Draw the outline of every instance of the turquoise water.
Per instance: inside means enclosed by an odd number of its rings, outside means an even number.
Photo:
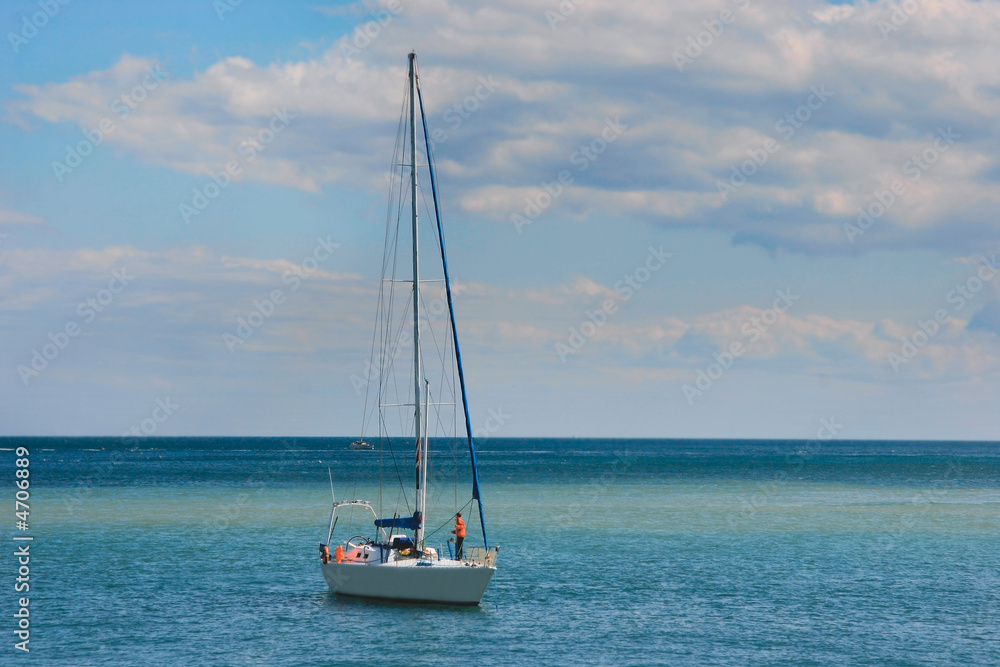
[[[491,543],[502,544],[497,574],[479,608],[422,607],[339,599],[328,593],[319,570],[317,545],[328,521],[331,469],[338,497],[377,498],[378,453],[346,451],[346,439],[150,439],[125,452],[117,439],[5,439],[0,446],[31,448],[32,628],[30,656],[15,655],[10,621],[0,661],[58,664],[354,664],[360,661],[419,664],[800,664],[821,665],[1000,664],[1000,446],[994,443],[827,443],[690,441],[487,440],[481,444],[481,474]],[[430,523],[440,523],[469,499],[462,454],[445,446],[431,456],[436,463]],[[399,509],[396,467],[408,485],[412,469],[407,448],[395,464],[384,459],[383,512]],[[338,525],[335,541],[366,531],[360,516],[354,525]],[[16,595],[6,586],[2,617],[12,619]],[[5,450],[3,470],[13,479],[13,452]],[[3,566],[11,579],[17,566],[10,555]],[[444,543],[447,528],[428,541]],[[480,528],[470,520],[470,544]]]

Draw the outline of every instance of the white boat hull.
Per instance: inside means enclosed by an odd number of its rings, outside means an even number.
[[[463,605],[478,605],[495,572],[495,567],[448,560],[432,561],[412,559],[400,561],[370,564],[349,562],[337,563],[333,562],[322,565],[323,574],[331,591],[339,595],[395,601]]]

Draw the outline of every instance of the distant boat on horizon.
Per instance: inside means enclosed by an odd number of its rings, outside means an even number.
[[[366,441],[363,438],[356,441],[350,443],[349,449],[354,450],[374,450],[375,448],[373,444]]]

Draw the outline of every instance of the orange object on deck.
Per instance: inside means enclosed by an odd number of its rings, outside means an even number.
[[[342,546],[338,545],[335,550],[334,556],[337,563],[341,563],[345,557],[344,551]]]

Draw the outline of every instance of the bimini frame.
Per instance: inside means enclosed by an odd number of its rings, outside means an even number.
[[[363,507],[369,509],[376,520],[378,519],[378,515],[369,501],[355,500],[345,501],[333,502],[332,507],[328,530],[328,535],[325,544],[329,545],[336,522],[336,515],[338,508],[343,507],[352,506]],[[388,540],[389,537],[384,528],[379,528],[385,540]]]

